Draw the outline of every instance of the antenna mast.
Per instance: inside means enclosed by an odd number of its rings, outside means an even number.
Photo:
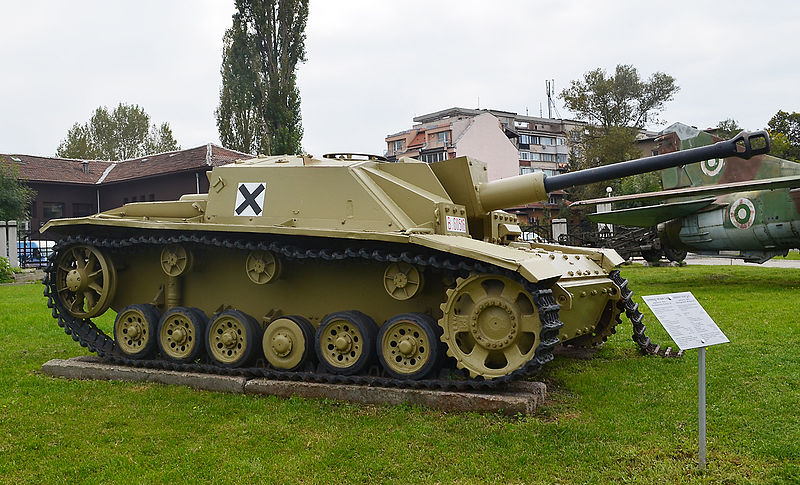
[[[558,111],[553,98],[554,90],[555,92],[554,80],[546,80],[546,91],[548,103],[548,118],[553,118],[552,114],[555,110],[556,116],[560,119],[561,117]]]

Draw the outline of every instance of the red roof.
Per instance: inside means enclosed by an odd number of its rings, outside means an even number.
[[[227,164],[236,160],[253,157],[250,155],[211,144],[194,148],[146,156],[117,162],[105,161],[52,158],[18,154],[0,154],[0,161],[16,163],[19,168],[19,178],[26,181],[72,183],[77,184],[92,184],[111,183],[171,173],[190,171]]]
[[[422,146],[425,142],[425,131],[421,131],[417,133],[417,134],[408,145],[409,148],[420,146]]]

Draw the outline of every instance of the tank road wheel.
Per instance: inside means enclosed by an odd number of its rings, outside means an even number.
[[[441,339],[447,346],[447,354],[456,359],[458,367],[469,371],[472,377],[480,376],[489,379],[509,374],[532,359],[540,338],[541,322],[532,298],[520,283],[499,275],[473,275],[465,279],[459,277],[455,288],[447,291],[448,299],[442,306],[443,317],[438,321],[443,330]]]
[[[426,376],[435,368],[439,358],[439,334],[436,322],[433,318],[425,314],[417,313],[404,313],[396,316],[387,321],[379,330],[377,340],[379,360],[384,369],[394,378],[417,380]]]
[[[98,249],[87,245],[77,245],[65,248],[57,258],[57,264],[56,287],[58,295],[68,313],[77,318],[92,318],[105,312],[111,303],[116,287],[116,272],[112,261]]]
[[[261,337],[261,330],[256,320],[252,317],[238,310],[226,310],[213,316],[206,329],[205,340],[210,357],[217,363],[225,367],[240,367],[248,363],[255,357]]]
[[[203,340],[207,323],[207,318],[201,310],[195,308],[177,307],[166,312],[160,320],[158,327],[158,339],[159,347],[163,356],[172,361],[182,363],[190,363],[199,358],[204,349]]]
[[[290,370],[300,369],[306,363],[313,352],[315,334],[314,329],[310,322],[301,316],[284,316],[272,320],[268,325],[264,333],[262,341],[264,354],[268,362],[277,369]]]
[[[396,300],[406,300],[411,298],[417,294],[422,288],[424,283],[422,275],[416,267],[410,264],[403,262],[396,262],[390,264],[384,272],[384,287],[389,295]]]
[[[280,277],[282,268],[281,261],[276,255],[269,251],[252,251],[248,256],[245,263],[245,268],[247,276],[253,283],[260,284],[267,284],[276,280]]]
[[[157,332],[160,313],[152,304],[133,304],[122,309],[117,315],[114,325],[114,336],[118,349],[126,356],[133,359],[142,359],[152,356],[156,348]]]
[[[372,319],[358,311],[344,311],[332,313],[325,317],[316,332],[316,351],[318,359],[328,371],[335,374],[350,375],[357,373],[365,368],[373,359],[375,350],[376,332],[376,325]]]

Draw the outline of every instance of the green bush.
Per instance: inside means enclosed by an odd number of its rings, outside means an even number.
[[[0,257],[0,283],[8,283],[14,281],[13,273],[13,269],[10,264],[8,258],[4,257]]]

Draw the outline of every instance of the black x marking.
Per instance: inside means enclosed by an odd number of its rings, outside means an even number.
[[[243,196],[245,200],[235,209],[238,216],[249,206],[252,208],[256,215],[259,215],[262,209],[256,201],[256,197],[262,193],[265,189],[264,185],[260,184],[251,194],[244,185],[239,185],[239,191]]]

